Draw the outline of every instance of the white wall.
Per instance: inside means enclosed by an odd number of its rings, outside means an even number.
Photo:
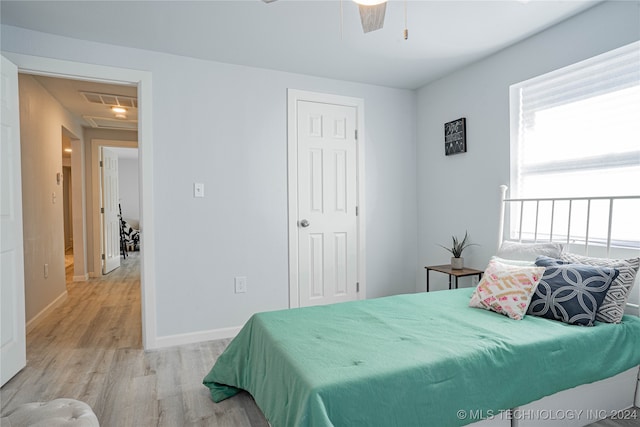
[[[139,173],[138,158],[132,159],[119,157],[118,162],[119,188],[119,195],[122,212],[122,216],[133,228],[139,228],[140,213],[139,206],[139,196],[140,196],[138,184],[139,184],[138,177]]]
[[[418,212],[419,246],[418,269],[429,264],[447,263],[450,255],[436,244],[448,244],[451,234],[463,235],[467,229],[474,242],[482,245],[465,250],[466,264],[483,270],[489,258],[496,251],[499,201],[499,184],[509,184],[509,86],[513,84],[585,59],[640,39],[640,2],[605,2],[577,16],[496,54],[418,90]],[[467,117],[468,153],[444,157],[443,124],[460,117]],[[444,275],[432,274],[436,287],[446,288]]]
[[[57,184],[56,173],[62,173],[62,127],[77,135],[81,135],[81,128],[72,115],[66,110],[31,76],[20,74],[19,78],[20,118],[22,169],[23,216],[25,266],[25,290],[26,322],[32,320],[58,298],[66,293],[64,256],[63,187]],[[48,277],[44,278],[44,264],[48,264]],[[55,192],[55,204],[52,197]]]
[[[2,49],[10,52],[148,71],[152,73],[153,104],[154,202],[156,257],[157,330],[159,337],[239,326],[254,312],[286,308],[288,304],[287,181],[286,90],[290,88],[363,98],[365,103],[366,148],[367,256],[367,289],[369,297],[414,291],[416,281],[416,108],[414,92],[219,63],[77,40],[2,26]],[[233,294],[233,276],[248,276],[247,294]],[[206,183],[206,198],[197,200],[192,197],[193,181]]]

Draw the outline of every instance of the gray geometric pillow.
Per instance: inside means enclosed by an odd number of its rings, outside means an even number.
[[[589,257],[565,252],[560,255],[560,259],[566,262],[582,264],[594,266],[616,268],[619,272],[618,277],[614,280],[609,289],[602,304],[598,310],[596,316],[596,320],[608,323],[620,323],[628,299],[640,266],[640,258],[622,259],[609,259]]]
[[[593,326],[597,312],[602,303],[611,284],[617,277],[619,273],[617,269],[602,267],[590,266],[582,264],[566,264],[561,260],[541,256],[536,259],[536,265],[545,267],[545,271],[531,299],[527,314],[564,322],[570,324],[586,326]]]

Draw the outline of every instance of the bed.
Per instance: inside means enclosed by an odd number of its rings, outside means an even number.
[[[592,327],[583,327],[528,314],[519,321],[493,311],[468,307],[478,289],[468,288],[449,291],[415,294],[255,314],[218,359],[204,380],[213,400],[218,402],[246,389],[272,426],[434,426],[483,425],[519,427],[529,425],[586,425],[606,416],[633,417],[633,412],[615,412],[639,404],[640,323],[633,300],[627,304],[630,314],[620,314],[619,324],[595,320]],[[524,200],[507,199],[503,188],[500,221],[501,231],[512,216],[526,212]],[[533,245],[540,239],[551,241],[558,231],[543,232],[545,221],[538,221],[541,200],[536,200]],[[615,233],[611,232],[612,207],[609,211],[607,253],[616,246]],[[585,239],[585,248],[602,244],[590,245],[590,238],[578,239],[570,236],[565,244],[568,248]],[[562,210],[560,200],[553,200],[552,216]],[[527,266],[532,272],[548,271],[549,267]],[[518,244],[528,232],[519,226]],[[512,238],[515,232],[511,228],[506,234]],[[594,229],[587,219],[587,230]]]

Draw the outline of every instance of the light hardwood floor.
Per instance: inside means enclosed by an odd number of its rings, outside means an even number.
[[[24,403],[67,397],[84,401],[92,407],[103,427],[194,426],[264,427],[269,425],[247,392],[216,405],[211,399],[201,381],[230,340],[222,340],[146,352],[142,350],[141,335],[139,252],[132,252],[119,269],[100,279],[92,279],[87,282],[67,282],[68,297],[58,309],[43,319],[27,336],[27,366],[0,390],[2,416]],[[66,268],[68,279],[72,273],[72,265]]]
[[[92,279],[87,282],[67,282],[68,297],[59,308],[41,321],[27,336],[27,367],[0,389],[1,413],[5,415],[21,404],[63,397],[74,398],[88,403],[93,409],[103,427],[193,426],[267,427],[268,423],[249,394],[243,393],[218,404],[213,403],[201,381],[230,340],[221,340],[146,352],[142,350],[140,301],[139,252],[132,252],[119,269],[100,279]],[[628,427],[640,425],[638,420],[621,421],[605,420],[591,426],[596,427]],[[67,267],[68,281],[71,277],[73,265]]]

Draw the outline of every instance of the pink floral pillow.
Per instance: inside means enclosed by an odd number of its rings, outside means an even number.
[[[533,294],[545,270],[545,267],[528,267],[507,265],[491,260],[482,278],[472,295],[469,306],[493,311],[507,316],[516,320],[521,320],[525,315]]]

